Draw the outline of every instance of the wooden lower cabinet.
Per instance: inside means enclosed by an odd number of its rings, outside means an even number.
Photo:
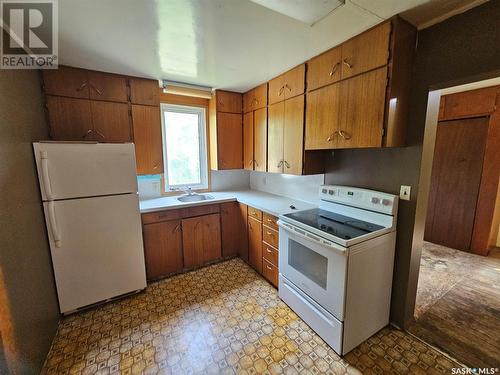
[[[181,272],[183,268],[182,239],[181,228],[181,220],[171,220],[149,224],[144,224],[143,229],[145,254],[147,279],[152,280],[175,273]]]
[[[239,257],[248,262],[249,258],[249,254],[248,231],[248,206],[242,203],[238,203],[240,217],[239,221],[240,227],[239,234],[240,232],[239,239],[240,243],[239,250]]]
[[[278,287],[278,267],[277,267],[269,262],[265,259],[262,259],[262,275],[272,284],[276,287]]]
[[[222,257],[225,258],[238,255],[241,242],[240,238],[241,234],[240,231],[242,226],[241,221],[240,208],[238,202],[228,202],[220,205],[221,230],[222,244]]]
[[[262,222],[254,218],[249,216],[248,219],[248,239],[249,257],[248,261],[251,266],[260,273],[262,272]]]
[[[184,256],[184,267],[189,268],[198,267],[210,262],[217,260],[221,257],[221,242],[220,219],[220,214],[211,214],[202,216],[184,219],[182,221],[183,252]]]

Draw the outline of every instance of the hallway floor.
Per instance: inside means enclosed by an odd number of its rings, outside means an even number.
[[[408,328],[411,333],[449,354],[470,367],[500,367],[500,259],[496,256],[484,257],[425,242],[422,254],[415,312],[415,322]]]
[[[278,298],[277,291],[239,258],[228,261],[150,284],[145,292],[104,306],[65,318],[60,325],[42,373],[47,374],[158,374],[276,374],[280,373],[293,374],[449,374],[458,364],[410,335],[390,327],[385,328],[345,356],[341,358],[285,304]]]

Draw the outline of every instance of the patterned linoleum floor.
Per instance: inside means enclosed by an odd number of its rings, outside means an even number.
[[[410,374],[449,374],[456,363],[409,335],[390,327],[385,328],[342,358],[330,348],[285,304],[279,298],[275,289],[238,258],[180,275],[149,285],[145,292],[95,309],[65,318],[60,325],[42,374],[107,374],[111,373],[132,374],[188,374],[195,373],[218,374],[264,374],[268,373],[303,374],[386,374],[391,373]]]

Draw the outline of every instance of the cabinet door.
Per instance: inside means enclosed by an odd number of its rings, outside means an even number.
[[[262,224],[258,221],[251,217],[248,217],[248,233],[249,255],[249,264],[256,270],[260,273],[262,272]]]
[[[46,96],[49,118],[51,139],[58,141],[81,141],[93,139],[90,102],[88,100],[76,99],[62,97]]]
[[[140,104],[145,105],[158,106],[160,101],[159,98],[160,88],[157,80],[144,79],[138,78],[131,78],[129,82],[130,84],[130,101],[134,104]]]
[[[267,109],[266,107],[259,109],[254,111],[254,170],[259,171],[265,172],[267,165]]]
[[[279,271],[278,273],[278,268],[269,262],[265,259],[262,259],[262,273],[265,278],[274,286],[277,288],[279,282],[278,277]]]
[[[221,209],[220,213],[221,223],[222,251],[222,256],[225,257],[234,256],[238,255],[241,242],[240,238],[243,234],[241,231],[241,221],[240,208],[238,202],[229,202],[220,204]]]
[[[290,99],[285,100],[284,105],[285,109],[284,116],[284,136],[283,145],[284,173],[289,174],[302,175],[303,155],[303,142],[304,120],[304,94]]]
[[[255,96],[253,95],[255,94],[254,89],[253,89],[243,94],[243,112],[246,113],[253,110],[253,105]]]
[[[341,46],[342,52],[342,64],[341,77],[344,79],[376,68],[387,64],[389,59],[389,46],[391,27],[391,23],[387,22],[353,38],[345,43]]]
[[[387,68],[383,67],[378,69],[341,82],[340,93],[339,132],[336,137],[335,148],[344,148],[381,147],[382,143],[387,77]]]
[[[137,173],[138,175],[163,173],[162,138],[160,114],[159,107],[140,105],[132,105],[132,113],[133,129],[137,167]]]
[[[143,230],[147,280],[151,280],[174,273],[182,271],[183,267],[182,247],[181,220],[174,220],[157,223],[144,225]]]
[[[204,260],[203,253],[203,239],[204,235],[203,224],[203,217],[199,216],[182,220],[182,230],[183,252],[183,262],[185,268],[192,268],[201,266]]]
[[[339,81],[341,77],[340,75],[341,71],[341,46],[330,50],[308,61],[307,86],[308,91]]]
[[[268,89],[267,82],[263,84],[258,86],[254,89],[253,90],[253,103],[252,107],[254,110],[262,108],[265,108],[267,105],[267,99]]]
[[[127,80],[124,76],[94,71],[88,71],[89,83],[89,89],[90,99],[123,102],[127,102],[128,98],[127,91]]]
[[[268,94],[268,98],[269,104],[272,104],[277,103],[284,100],[285,97],[284,92],[285,87],[284,75],[281,75],[269,81],[268,86],[269,87]]]
[[[338,130],[339,108],[340,83],[323,87],[314,91],[307,93],[307,103],[305,131],[305,150],[330,149],[334,148],[338,135],[336,132]]]
[[[89,98],[89,87],[87,77],[87,70],[61,66],[56,70],[43,70],[42,73],[44,90],[47,95],[54,95],[71,97],[76,98]]]
[[[254,170],[254,115],[253,111],[243,114],[243,161],[244,169],[250,170]]]
[[[283,140],[284,112],[285,106],[284,101],[268,106],[268,156],[267,171],[273,173],[281,173],[283,170]]]
[[[242,113],[243,108],[242,103],[242,94],[233,92],[223,91],[216,91],[216,108],[218,112],[235,113]]]
[[[241,169],[243,160],[242,149],[242,115],[238,114],[218,112],[217,115],[217,138],[218,145],[217,149],[218,155],[218,165],[219,169]]]
[[[285,87],[284,91],[285,99],[291,98],[304,93],[305,89],[305,64],[302,64],[284,74],[284,83]]]
[[[202,227],[203,231],[202,240],[202,244],[203,262],[204,264],[221,258],[221,237],[220,214],[220,213],[202,216]]]
[[[239,255],[243,260],[248,261],[248,206],[242,203],[238,203],[239,211],[239,222],[240,226],[239,231],[240,236],[239,237]]]
[[[132,142],[130,118],[128,105],[123,103],[119,103],[99,101],[90,101],[91,105],[92,119],[94,130],[100,142]]]

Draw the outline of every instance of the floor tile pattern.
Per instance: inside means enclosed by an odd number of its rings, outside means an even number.
[[[457,364],[407,334],[390,327],[385,328],[342,359],[285,304],[279,298],[275,289],[238,258],[151,284],[143,293],[65,318],[60,325],[44,368],[43,374],[191,374],[195,373],[212,374],[383,374],[387,373],[448,374]]]

